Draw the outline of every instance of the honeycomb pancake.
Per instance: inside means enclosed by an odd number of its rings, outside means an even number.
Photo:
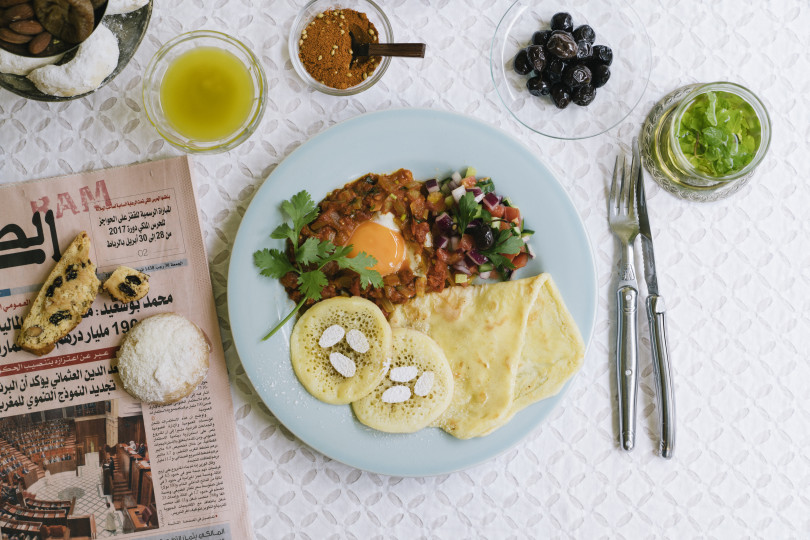
[[[454,392],[452,402],[446,411],[435,424],[457,438],[465,439],[485,435],[501,426],[510,416],[528,315],[535,298],[547,275],[541,275],[533,278],[491,284],[449,288],[440,293],[428,294],[396,307],[390,320],[392,325],[411,328],[422,331],[434,339],[445,352],[454,376]]]
[[[57,341],[66,335],[77,326],[97,295],[100,283],[95,273],[96,267],[89,259],[91,241],[87,233],[83,231],[73,240],[49,275],[31,306],[24,320],[16,341],[17,345],[23,349],[38,355],[44,355],[53,350]]]
[[[550,276],[543,284],[529,313],[524,344],[521,353],[521,358],[515,384],[515,395],[510,416],[529,405],[557,394],[563,386],[582,366],[585,353],[585,345],[575,321],[565,305],[561,295]]]
[[[358,297],[336,297],[319,302],[302,315],[293,329],[290,345],[291,362],[297,377],[310,394],[322,401],[332,404],[348,404],[369,394],[382,381],[391,352],[391,329],[382,311],[371,301]],[[358,341],[360,333],[365,340],[364,346],[358,346]]]
[[[427,335],[411,329],[397,328],[392,330],[393,348],[391,367],[383,380],[369,395],[351,404],[354,412],[360,422],[377,430],[394,433],[411,433],[426,427],[443,413],[450,403],[453,395],[453,376],[444,353],[437,343]],[[403,390],[402,394],[392,402],[388,391],[392,388]]]

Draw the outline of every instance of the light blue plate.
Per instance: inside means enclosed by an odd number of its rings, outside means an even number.
[[[596,275],[593,256],[585,229],[567,193],[541,162],[516,140],[479,121],[447,112],[406,109],[368,114],[343,122],[312,138],[280,163],[257,192],[240,225],[231,256],[228,283],[228,302],[231,327],[240,359],[257,392],[281,423],[308,445],[331,458],[367,471],[400,476],[428,476],[456,471],[488,459],[515,445],[541,422],[561,400],[564,393],[527,407],[506,425],[487,437],[462,441],[431,427],[414,434],[387,434],[366,427],[354,419],[350,406],[327,405],[310,396],[296,378],[289,360],[289,339],[293,321],[265,343],[260,338],[294,306],[278,281],[260,276],[253,264],[252,252],[267,247],[282,248],[282,241],[269,239],[270,232],[282,221],[279,203],[305,188],[317,202],[329,192],[369,172],[380,173],[409,168],[417,179],[442,178],[473,165],[480,175],[493,177],[497,193],[509,197],[522,211],[527,227],[537,231],[530,242],[538,256],[515,277],[531,276],[544,271],[551,273],[588,344],[594,327],[597,300]]]

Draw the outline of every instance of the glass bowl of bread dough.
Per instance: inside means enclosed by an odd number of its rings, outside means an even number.
[[[230,150],[249,138],[261,122],[267,99],[267,83],[265,73],[258,59],[248,47],[240,41],[224,33],[208,30],[199,30],[182,34],[165,43],[153,57],[146,69],[143,84],[143,99],[146,115],[159,134],[169,143],[189,153],[215,153]]]
[[[108,0],[105,17],[86,41],[72,50],[52,56],[35,58],[17,55],[0,48],[0,87],[25,98],[41,101],[68,101],[87,96],[113,80],[124,68],[135,54],[147,29],[152,14],[152,0]],[[103,72],[70,69],[71,76],[65,76],[64,71],[80,62],[84,63],[101,46],[112,44],[110,32],[117,42],[117,46],[106,51],[104,55],[111,55],[105,63],[108,69]],[[73,76],[78,70],[80,77]]]

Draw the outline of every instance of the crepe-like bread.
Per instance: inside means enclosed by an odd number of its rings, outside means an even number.
[[[30,310],[24,319],[16,341],[21,348],[38,355],[43,355],[53,350],[57,341],[66,335],[77,326],[87,312],[97,295],[100,283],[95,273],[96,267],[89,259],[91,242],[87,233],[83,231],[73,240],[51,272],[31,305]]]
[[[199,327],[181,315],[174,313],[161,313],[143,319],[128,332],[117,354],[119,375],[127,392],[144,402],[163,405],[176,402],[191,394],[204,379],[208,371],[210,349],[204,333]]]
[[[538,401],[557,394],[563,386],[581,367],[584,361],[585,345],[575,321],[565,305],[561,295],[550,276],[543,284],[529,313],[519,367],[515,385],[515,395],[510,416],[527,406]]]
[[[501,426],[512,414],[516,378],[520,362],[529,311],[540,288],[548,276],[544,274],[533,278],[492,284],[450,288],[436,294],[428,294],[396,307],[390,320],[392,325],[420,330],[433,338],[445,352],[454,375],[454,395],[449,407],[435,424],[452,435],[464,439],[485,435]]]
[[[360,422],[377,430],[394,433],[411,433],[426,427],[445,411],[453,397],[453,375],[444,353],[437,343],[427,335],[411,329],[395,328],[392,333],[393,351],[390,371],[380,384],[369,395],[351,404],[355,414]]]
[[[336,297],[318,302],[301,316],[292,332],[290,346],[291,362],[296,375],[305,388],[315,397],[329,404],[347,404],[366,396],[379,384],[385,374],[387,364],[391,354],[391,328],[379,307],[369,300],[358,297]]]

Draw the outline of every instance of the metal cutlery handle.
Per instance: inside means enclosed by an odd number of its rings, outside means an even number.
[[[666,307],[663,297],[656,295],[647,296],[646,305],[650,330],[652,357],[658,401],[660,436],[660,455],[668,460],[672,457],[675,443],[675,406],[668,350],[666,322]]]
[[[617,328],[618,334],[616,343],[619,414],[619,428],[622,449],[630,452],[634,447],[635,439],[636,419],[637,369],[638,362],[637,357],[638,348],[637,341],[637,304],[638,292],[636,287],[626,284],[617,289]]]

